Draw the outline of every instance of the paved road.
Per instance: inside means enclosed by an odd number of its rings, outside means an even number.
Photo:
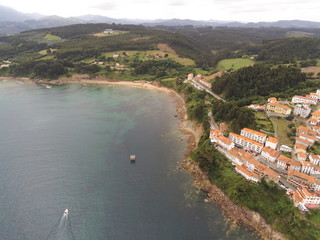
[[[211,129],[219,130],[219,128],[215,121],[214,121],[212,112],[210,111],[208,114],[210,126],[211,126]]]

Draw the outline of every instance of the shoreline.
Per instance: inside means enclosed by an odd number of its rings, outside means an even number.
[[[222,210],[226,218],[236,225],[242,224],[249,229],[255,231],[262,239],[275,240],[282,240],[287,238],[283,234],[273,230],[271,226],[267,224],[260,214],[245,208],[239,206],[232,202],[215,184],[210,182],[207,174],[200,169],[197,163],[192,161],[190,158],[190,154],[197,146],[204,131],[202,125],[188,119],[185,102],[182,96],[172,89],[163,87],[156,83],[148,83],[145,81],[137,81],[133,82],[107,79],[102,77],[91,80],[82,76],[78,76],[75,78],[68,78],[50,81],[40,80],[35,80],[27,78],[0,77],[0,80],[9,80],[20,81],[31,84],[58,85],[70,83],[91,84],[101,84],[123,86],[134,87],[160,91],[164,92],[174,99],[177,116],[179,118],[180,122],[178,129],[187,136],[187,148],[185,151],[184,159],[178,162],[184,170],[190,174],[193,179],[193,185],[200,189],[202,189],[206,192],[208,197],[204,201],[208,203],[212,202],[216,203]]]

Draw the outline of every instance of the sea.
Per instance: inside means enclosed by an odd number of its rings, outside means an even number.
[[[40,85],[25,84],[18,81],[8,81],[2,80],[0,87],[0,240],[159,240],[236,239],[240,240],[259,239],[255,234],[242,227],[235,227],[224,217],[220,208],[213,203],[205,203],[206,194],[192,185],[192,179],[177,163],[183,159],[187,145],[187,139],[178,129],[179,121],[176,117],[175,100],[164,93],[158,91],[120,86],[69,84],[47,88]],[[129,158],[132,154],[136,155],[136,162],[132,164]],[[69,215],[63,214],[67,208]]]

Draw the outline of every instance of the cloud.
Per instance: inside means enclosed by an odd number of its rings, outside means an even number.
[[[187,5],[187,3],[183,1],[172,1],[174,2],[169,2],[169,4],[170,6],[179,7]]]
[[[103,10],[115,10],[119,7],[118,6],[116,3],[112,2],[105,2],[95,5],[91,6],[91,8]]]

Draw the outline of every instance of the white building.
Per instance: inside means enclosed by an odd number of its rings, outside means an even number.
[[[268,147],[272,148],[273,149],[277,149],[278,143],[278,139],[273,137],[268,137],[265,143],[265,146]]]
[[[280,147],[280,151],[287,152],[292,152],[292,148],[286,145],[281,145]]]
[[[273,149],[269,147],[264,147],[261,152],[261,156],[266,159],[266,160],[271,162],[275,162],[277,158],[278,158],[281,153],[280,151]]]
[[[266,140],[267,136],[268,135],[263,133],[247,128],[243,128],[240,133],[240,135],[260,143],[264,144]]]
[[[316,165],[319,165],[320,157],[317,155],[311,153],[308,158],[309,158],[310,162],[311,162]]]
[[[316,105],[317,103],[317,99],[312,98],[308,97],[300,96],[294,96],[292,99],[292,103],[308,103]]]
[[[308,207],[308,205],[319,205],[320,203],[320,197],[315,193],[313,193],[309,191],[304,187],[300,188],[296,189],[298,190],[292,191],[291,192],[292,196],[295,203],[295,205],[300,204],[302,204]]]
[[[239,146],[247,150],[251,151],[255,153],[260,153],[263,147],[263,144],[250,139],[240,135],[234,133],[230,133],[229,136],[229,137],[234,143],[234,144]]]
[[[315,167],[313,163],[305,161],[301,162],[301,172],[307,174],[311,174],[313,172],[314,168]]]
[[[259,182],[260,178],[259,180],[259,175],[255,173],[248,170],[246,166],[243,166],[237,165],[235,168],[236,171],[247,179],[247,180],[255,182]]]
[[[298,161],[302,162],[306,160],[307,158],[307,157],[306,153],[302,152],[298,152],[297,155],[297,157]]]
[[[283,169],[292,169],[299,172],[301,169],[301,165],[300,163],[289,158],[283,155],[281,155],[277,160],[277,167]]]
[[[297,115],[303,118],[307,118],[311,112],[311,108],[306,105],[298,104],[297,104],[294,109],[294,115]]]

